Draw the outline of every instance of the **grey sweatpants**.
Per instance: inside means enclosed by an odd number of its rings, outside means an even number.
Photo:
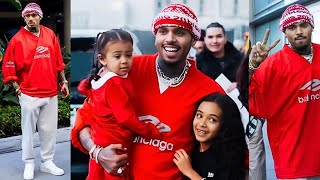
[[[262,121],[258,120],[257,122],[256,129],[252,136],[252,137],[249,138],[248,146],[249,152],[249,179],[252,180],[266,180],[266,157],[264,144],[263,137],[262,127],[264,123]]]
[[[22,93],[19,97],[19,101],[21,108],[21,118],[22,140],[22,160],[26,163],[34,163],[35,156],[33,148],[34,144],[34,134],[36,130],[36,125],[38,130],[40,142],[40,150],[42,162],[53,159],[55,151],[56,137],[58,118],[58,103],[57,96],[45,98],[32,97]]]

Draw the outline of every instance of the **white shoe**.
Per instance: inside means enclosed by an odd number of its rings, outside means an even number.
[[[34,179],[34,163],[25,163],[24,173],[23,176],[25,180],[30,180]]]
[[[40,167],[40,171],[52,174],[53,175],[59,176],[64,174],[64,170],[58,167],[54,164],[52,160],[51,160],[41,163]]]

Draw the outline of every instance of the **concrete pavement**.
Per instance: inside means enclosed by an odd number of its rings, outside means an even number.
[[[54,159],[55,164],[60,168],[64,169],[65,173],[63,176],[56,176],[46,173],[41,172],[39,171],[41,160],[40,153],[39,140],[37,132],[35,138],[35,154],[36,158],[35,165],[35,180],[70,180],[70,167],[71,163],[70,158],[70,128],[62,128],[58,130],[57,136],[56,153]],[[21,135],[12,137],[0,139],[0,179],[7,180],[22,180],[23,178],[24,163],[21,158]]]
[[[70,128],[62,128],[58,129],[57,138],[56,152],[54,160],[57,166],[64,169],[65,173],[63,176],[54,176],[46,173],[40,172],[40,154],[39,139],[37,133],[35,135],[35,153],[36,157],[35,176],[35,180],[71,180],[71,160],[70,151],[71,153],[70,144]],[[22,180],[23,178],[24,163],[21,159],[21,136],[12,137],[0,139],[0,179],[9,180]],[[267,175],[267,180],[275,180],[276,178],[273,165],[273,161],[268,140],[267,135],[266,129],[267,123],[265,123],[263,127],[264,139],[266,151]]]

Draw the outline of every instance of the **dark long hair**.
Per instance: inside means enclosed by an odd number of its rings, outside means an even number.
[[[86,86],[87,90],[88,89],[92,88],[90,83],[92,79],[97,80],[101,77],[98,74],[99,70],[104,66],[100,63],[98,56],[98,55],[103,53],[103,50],[107,43],[113,41],[127,41],[132,43],[130,44],[133,44],[133,40],[130,34],[127,32],[121,29],[111,29],[111,30],[103,32],[98,33],[95,39],[93,56],[92,63],[92,67],[91,72],[88,79]]]
[[[210,146],[211,151],[221,158],[224,163],[223,167],[227,167],[230,169],[239,170],[238,173],[234,172],[229,175],[227,179],[243,179],[245,175],[245,162],[247,147],[245,140],[245,135],[240,113],[238,108],[235,102],[227,95],[220,94],[214,93],[203,98],[198,104],[197,109],[202,102],[213,102],[217,104],[221,108],[222,112],[221,120],[221,126],[219,131],[216,136],[213,140],[213,144],[211,148]]]
[[[240,93],[238,98],[246,108],[247,110],[248,108],[248,102],[249,80],[249,71],[248,73],[249,67],[248,69],[249,55],[251,50],[249,49],[247,53],[244,56],[237,70],[236,74],[237,88],[238,88]]]

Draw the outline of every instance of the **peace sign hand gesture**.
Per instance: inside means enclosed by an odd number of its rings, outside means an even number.
[[[252,48],[249,57],[249,69],[252,71],[256,70],[263,61],[267,58],[268,54],[272,48],[273,49],[280,41],[280,39],[278,39],[269,46],[266,45],[267,42],[269,37],[270,31],[270,29],[267,29],[265,33],[264,38],[262,43],[258,41]]]

